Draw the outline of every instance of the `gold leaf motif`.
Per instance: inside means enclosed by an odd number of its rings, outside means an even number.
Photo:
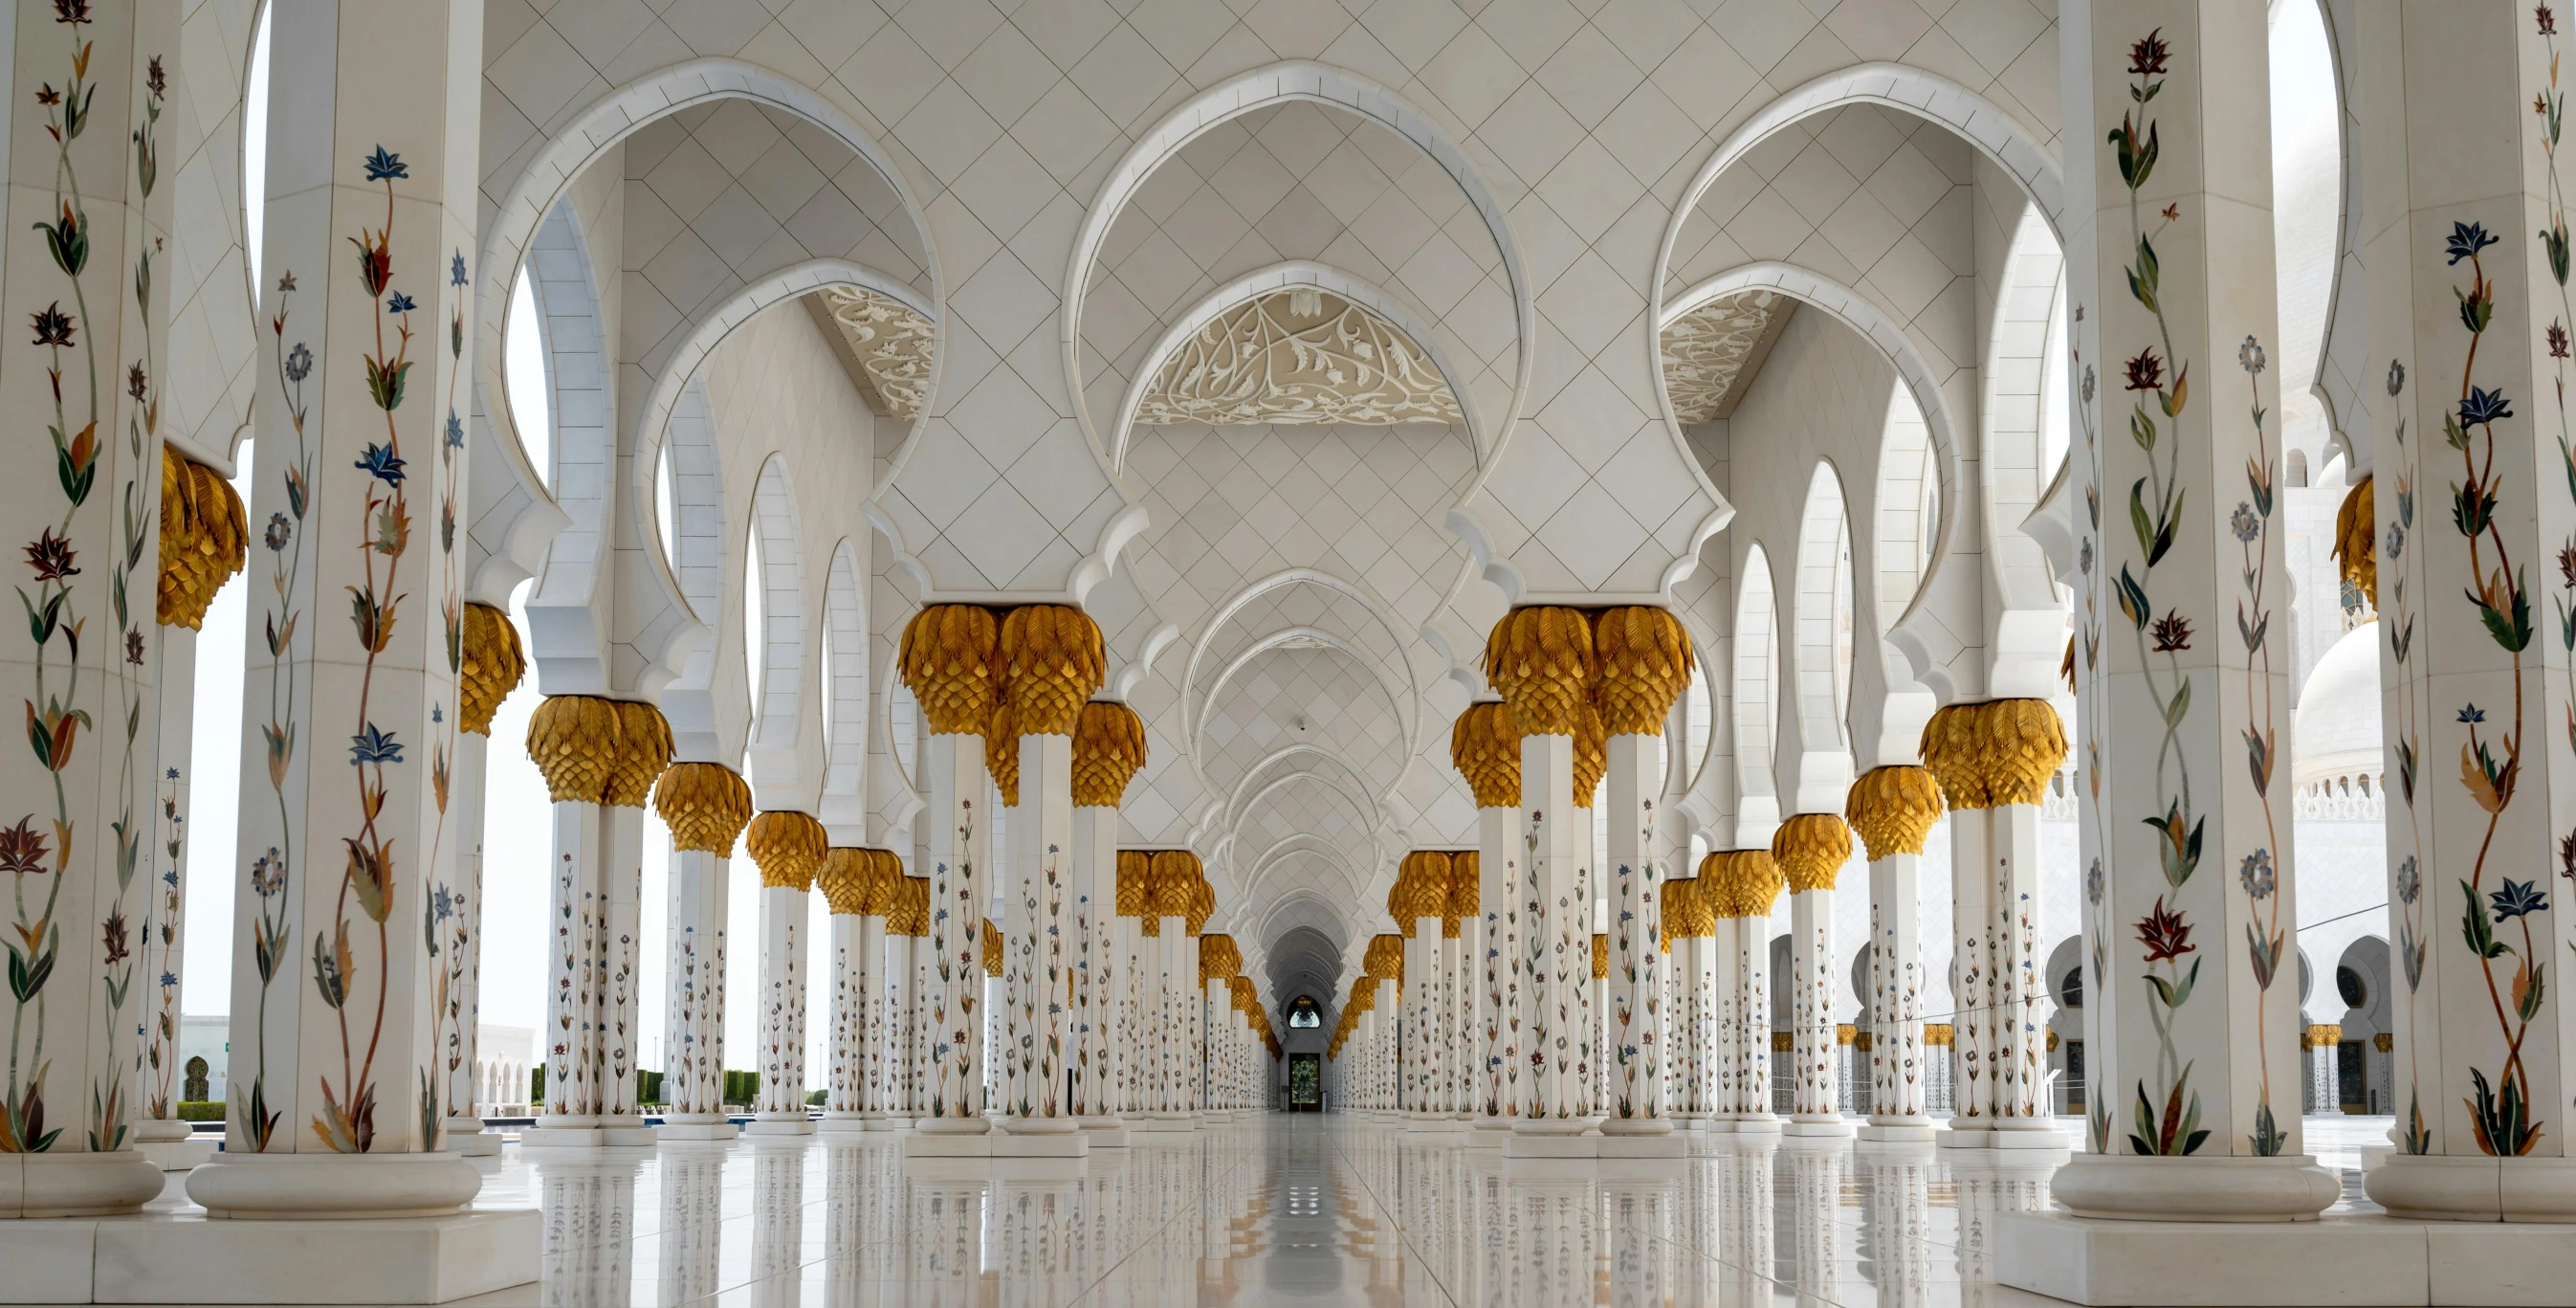
[[[671,831],[675,850],[711,852],[721,857],[729,856],[752,814],[752,796],[748,785],[730,769],[715,763],[691,762],[670,765],[655,785],[654,805]]]
[[[829,848],[828,836],[821,822],[802,812],[772,809],[753,818],[747,828],[745,846],[761,872],[762,886],[810,891],[815,873]]]
[[[1926,767],[1894,765],[1874,768],[1856,780],[1847,795],[1845,818],[1865,844],[1869,857],[1874,861],[1899,853],[1922,854],[1929,831],[1944,811],[1940,787]]]
[[[226,581],[245,566],[248,529],[246,506],[232,486],[210,468],[186,458],[167,445],[162,446],[159,563],[156,593],[156,618],[160,624],[199,630],[209,605]]]
[[[1850,856],[1851,834],[1843,819],[1832,814],[1797,814],[1786,818],[1774,832],[1770,853],[1792,893],[1834,889],[1838,872]]]
[[[464,607],[461,639],[459,730],[488,737],[496,710],[523,678],[527,664],[514,624],[497,607],[471,602]]]

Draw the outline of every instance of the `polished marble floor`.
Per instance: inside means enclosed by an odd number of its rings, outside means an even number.
[[[541,1282],[469,1302],[484,1308],[716,1304],[760,1308],[872,1308],[877,1305],[1489,1305],[2043,1305],[2055,1302],[1992,1286],[1985,1260],[1985,1226],[2004,1209],[2043,1206],[2058,1153],[1998,1162],[1991,1153],[1776,1139],[1756,1144],[1717,1136],[1659,1180],[1620,1175],[1616,1164],[1544,1179],[1507,1174],[1500,1154],[1347,1117],[1251,1117],[1191,1134],[1137,1135],[1131,1148],[1095,1151],[1076,1178],[991,1178],[987,1164],[940,1176],[903,1161],[893,1135],[681,1144],[577,1161],[531,1160],[514,1145],[492,1163],[482,1206],[543,1208],[546,1251]],[[2348,1205],[2358,1200],[2359,1146],[2385,1140],[2387,1118],[2309,1118],[2309,1148],[2346,1175]]]

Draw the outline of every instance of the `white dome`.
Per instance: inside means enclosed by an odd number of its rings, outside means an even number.
[[[2302,690],[2294,717],[2293,741],[2294,783],[2301,790],[2316,781],[2338,777],[2379,776],[2384,768],[2380,676],[2377,647],[2379,624],[2375,618],[2344,634],[2314,666]]]

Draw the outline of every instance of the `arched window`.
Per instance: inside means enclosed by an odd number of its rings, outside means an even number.
[[[745,570],[743,580],[743,642],[747,693],[752,725],[751,736],[756,740],[763,715],[767,661],[767,594],[761,530],[756,520],[746,526]]]
[[[505,399],[525,455],[542,483],[551,488],[554,482],[554,424],[551,370],[547,353],[544,318],[536,299],[534,269],[523,266],[515,280],[504,327],[503,358]]]
[[[1777,722],[1779,675],[1772,579],[1766,553],[1757,542],[1748,553],[1741,585],[1736,626],[1734,684],[1736,752],[1741,796],[1766,798],[1776,794],[1772,764]]]
[[[244,85],[242,144],[245,263],[254,322],[260,317],[262,244],[264,235],[265,159],[270,83],[271,16],[274,5],[262,3],[256,17]]]

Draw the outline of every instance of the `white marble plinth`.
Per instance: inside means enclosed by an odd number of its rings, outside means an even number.
[[[0,1224],[0,1303],[437,1304],[537,1281],[542,1218],[535,1210],[392,1219],[228,1221],[194,1213],[75,1219],[28,1219]]]
[[[688,1121],[672,1121],[667,1120],[654,1130],[658,1139],[664,1141],[729,1141],[739,1137],[740,1129],[728,1121],[720,1119],[710,1122]]]
[[[522,1131],[518,1141],[523,1149],[592,1150],[610,1148],[646,1147],[655,1143],[658,1128],[640,1125],[610,1126],[532,1127]]]
[[[134,1144],[134,1150],[164,1172],[185,1172],[210,1160],[218,1150],[220,1138],[211,1134],[166,1141],[144,1140]],[[492,1152],[498,1153],[497,1143]]]
[[[1688,1156],[1689,1144],[1687,1137],[1679,1133],[1645,1134],[1612,1134],[1607,1132],[1595,1138],[1597,1157],[1604,1160],[1682,1159]]]
[[[1772,1136],[1782,1134],[1783,1119],[1771,1114],[1755,1114],[1711,1121],[1711,1128],[1738,1135]]]
[[[1793,1116],[1781,1124],[1780,1130],[1785,1137],[1848,1138],[1854,1134],[1855,1124],[1849,1119],[1838,1116],[1814,1115]]]
[[[760,1114],[744,1125],[743,1132],[750,1136],[801,1136],[816,1134],[817,1124],[812,1118],[801,1115],[780,1115]]]
[[[1195,1123],[1192,1115],[1184,1113],[1150,1113],[1130,1125],[1135,1129],[1151,1133],[1170,1132],[1186,1132],[1195,1129]]]
[[[2097,1219],[2203,1223],[2208,1222],[2280,1223],[2311,1221],[2342,1194],[2339,1180],[2306,1155],[2273,1157],[2150,1157],[2109,1154],[2080,1154],[2073,1157],[2051,1177],[2051,1198],[2077,1215]]]
[[[2576,1245],[2563,1224],[2422,1222],[2358,1213],[2287,1225],[2093,1220],[2055,1212],[2016,1212],[2003,1214],[1995,1230],[1997,1279],[2005,1285],[2087,1305],[2211,1305],[2258,1303],[2280,1305],[2576,1305]]]
[[[1128,1123],[1120,1117],[1090,1117],[1079,1119],[1081,1131],[1093,1148],[1123,1148],[1128,1146]]]
[[[1566,1160],[1573,1159],[1592,1159],[1598,1157],[1598,1147],[1603,1137],[1576,1133],[1548,1133],[1514,1130],[1503,1145],[1506,1160],[1534,1159]]]
[[[997,1159],[1079,1159],[1087,1156],[1090,1144],[1087,1134],[1076,1129],[1058,1132],[1003,1131],[983,1137],[989,1142],[989,1157]]]
[[[869,1118],[866,1123],[866,1129],[871,1132],[895,1132],[909,1130],[912,1124],[911,1119],[904,1117],[882,1115]]]
[[[1858,1139],[1865,1142],[1892,1143],[1930,1143],[1935,1139],[1936,1129],[1929,1119],[1891,1116],[1869,1118],[1858,1127],[1856,1133]]]
[[[2541,1157],[2502,1159],[2480,1156],[2434,1156],[2391,1153],[2365,1172],[2364,1191],[2393,1217],[2445,1221],[2576,1223],[2576,1159]]]
[[[859,1113],[851,1112],[827,1112],[818,1124],[818,1131],[823,1134],[834,1135],[848,1135],[861,1134],[868,1130],[868,1120]]]
[[[92,1216],[133,1212],[162,1192],[165,1177],[162,1168],[136,1151],[72,1152],[33,1154],[0,1154],[0,1218]]]
[[[1446,1113],[1419,1112],[1406,1115],[1403,1128],[1407,1134],[1445,1136],[1455,1134],[1458,1124],[1454,1117]]]
[[[994,1151],[994,1143],[999,1133],[992,1132],[972,1133],[915,1131],[901,1138],[902,1156],[907,1159],[982,1159],[991,1157]]]

